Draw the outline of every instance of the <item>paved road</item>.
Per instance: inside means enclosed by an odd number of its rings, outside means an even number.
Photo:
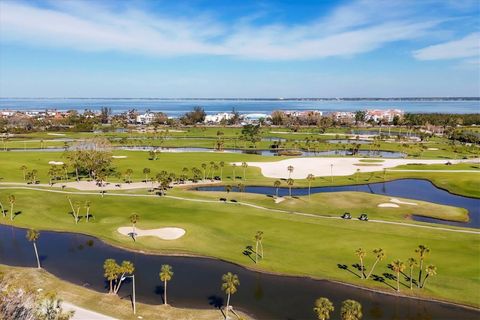
[[[77,306],[68,302],[63,301],[62,304],[63,309],[67,311],[72,310],[76,311],[73,317],[72,320],[117,320],[117,319],[86,309]]]

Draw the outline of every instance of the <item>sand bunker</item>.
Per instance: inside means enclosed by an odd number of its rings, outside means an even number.
[[[175,240],[181,238],[186,232],[183,228],[169,227],[164,227],[166,228],[152,229],[144,230],[137,228],[135,229],[136,233],[136,237],[147,236],[155,236],[163,240]],[[131,227],[121,227],[117,229],[118,232],[129,237],[134,229],[130,226]]]
[[[427,148],[427,150],[433,151],[440,150],[438,148]]]
[[[384,207],[393,208],[397,208],[400,206],[394,203],[382,203],[377,205],[379,206],[377,207]]]
[[[56,136],[64,136],[67,134],[59,133],[47,133],[47,135]]]
[[[396,198],[391,198],[390,202],[391,202],[399,204],[416,205],[414,206],[418,205],[417,203],[409,202],[402,201]]]
[[[51,165],[62,165],[65,163],[63,162],[51,161],[47,162]]]
[[[117,159],[124,159],[128,157],[126,156],[112,156],[112,158]]]

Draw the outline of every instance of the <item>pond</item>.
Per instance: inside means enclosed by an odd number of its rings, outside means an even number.
[[[404,298],[374,292],[336,283],[305,278],[270,275],[251,271],[233,264],[212,259],[203,258],[148,255],[127,251],[110,246],[93,237],[77,234],[41,231],[38,245],[43,267],[49,272],[64,280],[101,292],[107,292],[103,276],[103,261],[108,258],[113,258],[120,262],[127,259],[134,263],[136,270],[136,293],[137,301],[153,304],[161,304],[163,288],[158,276],[161,264],[169,264],[173,267],[174,275],[168,286],[169,303],[174,306],[196,308],[217,308],[225,302],[225,297],[220,288],[222,273],[233,272],[239,276],[240,286],[231,301],[235,309],[244,311],[257,319],[315,319],[312,307],[316,298],[323,296],[328,297],[335,305],[336,311],[332,319],[339,319],[339,307],[342,300],[351,299],[359,301],[363,305],[364,319],[471,319],[480,317],[480,312],[448,304]],[[0,264],[35,267],[33,247],[25,238],[26,230],[18,228],[0,225]],[[131,284],[126,282],[118,294],[125,299],[130,299]],[[350,272],[335,265],[331,267],[341,272]],[[392,288],[388,287],[389,283],[385,283],[385,288],[393,292]]]
[[[116,150],[137,151],[145,151],[158,150],[161,152],[176,152],[180,153],[187,152],[220,152],[231,153],[254,154],[265,156],[278,156],[278,150],[244,149],[225,149],[222,151],[217,151],[211,148],[195,147],[163,147],[141,146],[130,147],[126,146],[115,146],[111,148]],[[407,155],[405,153],[390,151],[380,151],[358,150],[358,156],[373,157],[396,158],[403,158]],[[321,151],[317,152],[311,151],[298,151],[301,153],[297,156],[307,156],[311,157],[318,156],[348,156],[352,154],[347,150],[331,150],[329,151]],[[9,148],[5,151],[20,152],[61,152],[65,151],[65,148],[53,147],[49,147],[45,148]],[[0,149],[1,152],[6,150]]]
[[[402,179],[385,182],[357,185],[353,185],[326,187],[311,187],[311,193],[353,191],[407,198],[430,202],[440,204],[466,208],[469,212],[469,221],[465,223],[448,221],[417,216],[412,217],[416,220],[420,221],[466,227],[480,228],[480,199],[467,197],[462,196],[450,193],[437,187],[427,180],[413,179]],[[245,192],[255,193],[269,195],[275,194],[276,190],[274,187],[258,186],[245,186]],[[292,188],[292,195],[297,196],[308,195],[308,188]],[[200,187],[196,190],[205,191],[224,191],[224,187],[220,186],[209,186],[207,187]],[[284,187],[279,189],[279,196],[289,195],[288,188]],[[238,188],[233,188],[232,191],[238,191]],[[284,186],[287,183],[283,182]]]

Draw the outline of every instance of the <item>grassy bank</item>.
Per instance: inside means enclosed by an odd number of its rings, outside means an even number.
[[[391,273],[386,265],[397,258],[404,261],[415,255],[414,250],[419,244],[426,244],[433,250],[426,263],[438,266],[438,275],[432,278],[425,289],[411,291],[403,287],[402,293],[411,295],[441,299],[479,307],[480,268],[478,264],[480,239],[479,234],[466,234],[404,226],[362,222],[355,220],[348,221],[292,215],[230,204],[195,202],[157,197],[152,198],[74,195],[72,200],[91,201],[91,213],[96,216],[93,222],[82,221],[76,225],[69,213],[69,206],[65,195],[26,190],[0,190],[1,199],[14,192],[17,199],[16,210],[22,211],[12,223],[17,226],[77,232],[94,235],[112,244],[132,249],[161,253],[188,253],[220,258],[254,269],[270,272],[330,279],[391,292],[390,285],[395,285],[394,280],[385,279],[386,283],[360,279],[348,271],[338,268],[338,264],[352,265],[359,261],[353,252],[360,246],[367,250],[366,264],[368,268],[374,263],[373,248],[382,247],[387,253],[387,258],[376,266],[375,274]],[[141,216],[138,228],[145,229],[173,226],[184,228],[187,232],[185,236],[175,241],[163,241],[153,237],[140,238],[135,243],[128,237],[120,235],[116,230],[119,226],[129,226],[129,216],[133,211]],[[258,229],[265,232],[264,243],[266,258],[256,265],[242,253],[247,245],[253,245],[253,236]],[[10,219],[0,218],[1,223],[10,224]],[[369,201],[359,199],[358,206]],[[292,205],[287,201],[284,206]]]

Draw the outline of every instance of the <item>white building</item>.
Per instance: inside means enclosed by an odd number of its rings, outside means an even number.
[[[223,120],[229,120],[233,118],[235,114],[231,113],[218,113],[214,115],[206,115],[204,122],[205,123],[219,123]]]
[[[371,119],[375,121],[376,122],[383,120],[388,122],[392,122],[395,116],[403,117],[404,112],[402,110],[396,109],[391,109],[387,110],[367,110],[366,113],[366,119],[367,121]]]
[[[146,113],[141,115],[137,115],[136,119],[136,123],[141,124],[148,124],[152,123],[155,118],[155,113],[149,112]]]

